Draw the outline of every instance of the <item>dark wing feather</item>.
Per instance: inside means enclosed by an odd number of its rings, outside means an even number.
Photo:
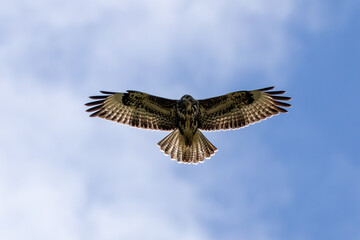
[[[286,92],[284,91],[271,91],[274,87],[265,88],[251,91],[239,91],[213,98],[199,100],[201,115],[199,121],[199,129],[211,131],[212,130],[220,130],[235,129],[247,126],[278,114],[281,112],[286,113],[288,111],[281,107],[290,107],[291,105],[281,101],[287,101],[291,99],[290,97],[278,96]]]
[[[92,107],[87,110],[87,112],[93,112],[89,117],[99,117],[136,127],[147,129],[162,130],[172,130],[176,128],[175,110],[176,100],[167,99],[154,96],[144,93],[136,91],[127,91],[127,93],[123,93],[100,91],[105,95],[97,96],[91,96],[90,98],[97,101],[90,102],[84,105]]]

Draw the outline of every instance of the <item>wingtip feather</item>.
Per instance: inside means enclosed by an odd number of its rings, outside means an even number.
[[[101,93],[111,95],[115,94],[117,92],[104,91],[100,91]]]
[[[101,96],[91,96],[88,98],[93,99],[95,100],[96,99],[105,99],[110,95],[103,95]]]
[[[267,94],[272,95],[280,95],[286,93],[286,91],[282,90],[278,90],[280,91],[266,91]]]
[[[97,117],[101,112],[101,110],[100,110],[96,112],[91,114],[91,115],[88,116],[90,117]]]
[[[277,110],[282,113],[287,113],[289,112],[285,109],[278,106],[275,106],[276,110]]]
[[[271,90],[276,86],[271,86],[269,87],[263,88],[261,89],[257,89],[260,91],[266,91]]]
[[[100,105],[93,107],[86,110],[86,112],[93,112],[99,110],[103,107],[103,105]]]
[[[284,107],[291,107],[291,105],[287,103],[277,101],[273,100],[273,103],[276,105]]]
[[[271,94],[271,98],[275,100],[287,101],[293,99],[291,97],[281,96],[272,96]]]
[[[104,100],[98,100],[100,101],[95,101],[86,103],[85,106],[92,106],[102,104],[104,103]]]

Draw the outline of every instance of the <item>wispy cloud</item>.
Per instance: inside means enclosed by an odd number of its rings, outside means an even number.
[[[0,195],[5,197],[0,198],[0,232],[4,239],[78,239],[213,239],[216,234],[227,232],[229,240],[235,235],[248,239],[276,239],[276,225],[262,217],[263,208],[289,199],[286,183],[281,184],[286,177],[281,167],[264,162],[262,154],[253,155],[254,149],[243,150],[242,171],[234,173],[232,167],[222,164],[226,160],[236,162],[236,158],[218,153],[219,161],[197,167],[178,165],[163,156],[155,144],[165,134],[143,131],[140,136],[138,130],[95,119],[88,119],[83,106],[86,96],[96,89],[127,89],[137,86],[152,93],[178,97],[180,93],[205,84],[214,89],[238,82],[234,77],[243,72],[258,71],[268,74],[278,71],[289,55],[291,49],[289,28],[298,1],[267,0],[241,1],[128,1],[9,1],[0,11],[0,17],[5,24],[0,24],[0,85],[3,116],[0,120]],[[267,193],[255,199],[248,195],[250,188],[247,179]],[[258,178],[269,169],[275,174],[271,176],[276,185],[268,185],[265,178]],[[231,195],[232,189],[223,187],[228,184],[244,189],[245,195]],[[227,198],[211,197],[222,191],[239,201],[235,203]],[[231,221],[238,223],[244,227],[229,231],[225,225]],[[224,224],[219,227],[219,219],[227,219]],[[266,145],[258,139],[248,140]],[[203,95],[199,89],[191,90]]]
[[[7,142],[1,148],[1,176],[0,191],[5,198],[1,199],[0,216],[0,224],[5,231],[1,234],[9,239],[23,239],[29,236],[39,239],[99,239],[143,239],[148,237],[159,239],[179,238],[206,239],[205,234],[192,214],[201,201],[191,186],[171,174],[171,169],[159,151],[152,151],[149,147],[155,147],[154,141],[148,137],[130,139],[134,129],[125,128],[121,136],[112,138],[110,142],[107,138],[118,126],[111,126],[107,129],[89,121],[83,110],[83,98],[61,89],[52,90],[47,86],[18,84],[13,82],[4,85],[7,93],[1,96],[7,99],[18,95],[11,103],[11,107],[16,110],[6,109],[10,114],[5,123],[2,119],[2,130],[1,142]],[[180,194],[181,200],[171,192],[176,186],[176,194]],[[21,94],[17,94],[18,89],[27,89]]]
[[[169,83],[169,79],[175,79],[187,83],[204,84],[204,82],[230,84],[239,73],[256,71],[266,74],[278,72],[291,52],[293,39],[289,29],[297,14],[298,1],[288,1],[278,0],[270,2],[262,0],[250,1],[225,1],[221,2],[200,0],[196,1],[158,1],[142,0],[138,1],[79,1],[75,2],[39,1],[35,3],[26,1],[14,1],[6,7],[12,11],[1,10],[0,14],[8,24],[2,26],[3,35],[1,61],[16,74],[29,74],[41,78],[72,81],[74,77],[80,82],[99,86],[98,79],[103,79],[102,86],[113,86],[116,79],[128,87],[129,81],[141,83],[144,88]],[[181,85],[176,83],[172,90],[176,91]],[[305,12],[311,8],[306,6],[301,8]],[[312,19],[313,14],[306,17]],[[302,18],[300,24],[306,21]]]

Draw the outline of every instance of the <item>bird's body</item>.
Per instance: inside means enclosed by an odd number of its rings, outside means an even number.
[[[127,93],[105,92],[101,92],[106,95],[89,97],[98,100],[85,104],[88,106],[95,106],[87,110],[89,112],[94,112],[91,117],[97,116],[103,118],[136,127],[147,129],[171,131],[171,133],[158,143],[162,151],[170,155],[172,159],[176,159],[180,162],[189,163],[194,163],[203,162],[205,158],[210,158],[218,149],[202,134],[200,130],[208,131],[234,129],[240,128],[278,114],[287,110],[280,107],[288,107],[292,105],[277,100],[287,101],[292,98],[277,95],[285,94],[285,91],[268,91],[274,88],[272,87],[249,91],[239,91],[213,98],[200,100],[196,100],[189,95],[185,95],[179,100],[173,100],[154,96],[144,93],[136,91],[127,91]]]
[[[184,136],[186,145],[190,145],[193,137],[197,130],[198,126],[200,112],[199,105],[198,101],[197,101],[189,95],[185,95],[177,102],[176,107],[176,114],[178,126],[177,126],[181,134]]]

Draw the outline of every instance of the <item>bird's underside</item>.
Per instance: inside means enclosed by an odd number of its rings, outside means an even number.
[[[139,128],[156,130],[173,131],[158,143],[161,150],[179,162],[196,164],[199,162],[203,162],[205,158],[209,158],[218,150],[199,130],[208,131],[238,129],[260,121],[278,114],[288,112],[282,107],[290,107],[291,105],[284,102],[292,99],[281,95],[286,91],[270,91],[275,87],[270,87],[251,91],[239,91],[208,99],[196,100],[189,95],[185,95],[179,100],[168,99],[159,97],[136,91],[128,91],[124,93],[101,91],[103,95],[90,97],[93,101],[84,105],[91,107],[86,112],[92,112],[91,117],[98,117],[103,118]]]

